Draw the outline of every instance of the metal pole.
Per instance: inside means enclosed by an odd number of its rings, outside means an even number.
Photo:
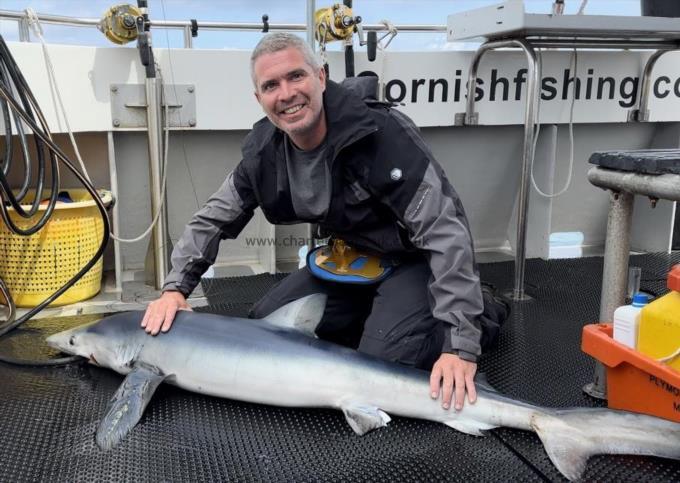
[[[630,245],[630,231],[632,219],[634,195],[628,192],[610,193],[610,206],[608,218],[605,248],[599,322],[612,322],[615,309],[624,304],[627,285],[627,276]],[[603,365],[597,361],[594,376],[594,382],[590,383],[583,387],[584,392],[595,398],[606,399],[606,373]]]
[[[193,48],[193,39],[192,35],[191,26],[186,26],[183,28],[184,42],[184,48],[189,49]]]
[[[610,189],[616,192],[623,191],[650,197],[674,201],[680,201],[680,175],[676,174],[664,174],[658,175],[642,174],[603,168],[595,166],[588,171],[587,177],[590,183],[598,187],[606,189]]]
[[[628,192],[610,193],[610,209],[608,217],[604,259],[602,292],[599,318],[601,322],[612,322],[614,310],[625,302],[627,283],[628,263],[630,248],[630,231],[632,219],[634,195]]]
[[[100,18],[80,18],[38,13],[41,23],[75,26],[86,26],[97,27],[100,22]],[[247,23],[243,22],[208,22],[200,21],[201,30],[223,30],[246,31],[262,31],[262,22]],[[401,32],[447,32],[447,25],[425,24],[401,24],[394,26]],[[152,28],[159,28],[182,29],[187,26],[191,27],[191,21],[154,20],[149,22]],[[307,31],[307,24],[278,23],[269,23],[269,31]],[[0,19],[19,21],[25,17],[25,12],[0,9]],[[381,32],[389,30],[384,24],[362,24],[365,32],[372,31]],[[308,22],[310,26],[314,22]]]
[[[314,29],[315,21],[314,13],[316,9],[315,4],[315,0],[307,0],[307,41],[315,53],[316,51],[316,42]],[[307,236],[307,246],[309,252],[314,249],[316,245],[315,234],[315,224],[309,223],[306,228]]]
[[[167,223],[166,222],[165,209],[161,207],[161,195],[162,189],[161,182],[163,174],[162,169],[162,123],[161,94],[162,86],[160,78],[147,78],[145,82],[147,105],[147,117],[148,137],[152,218],[156,216],[159,210],[163,210],[159,216],[156,224],[153,229],[152,245],[153,249],[154,273],[154,285],[157,290],[161,289],[170,264],[168,249],[166,242]]]
[[[107,134],[108,154],[108,158],[110,178],[110,184],[111,190],[114,200],[114,205],[112,209],[112,224],[113,232],[120,237],[120,224],[118,186],[116,161],[115,156],[115,150],[113,132],[109,131]],[[120,241],[113,239],[114,246],[115,290],[122,295],[122,266],[120,250]]]
[[[314,16],[316,8],[315,7],[315,0],[307,0],[307,21],[306,25],[307,41],[311,47],[313,51],[316,51],[315,38],[314,26],[315,22],[315,18]]]
[[[660,50],[653,53],[647,61],[643,73],[641,86],[639,103],[637,108],[630,111],[628,120],[631,121],[645,122],[649,121],[649,111],[648,107],[649,101],[649,96],[651,88],[651,75],[654,67],[659,58],[671,50]]]
[[[528,212],[528,202],[530,191],[531,166],[533,155],[535,128],[537,121],[536,110],[539,81],[538,77],[540,69],[539,61],[532,47],[527,43],[520,41],[527,57],[528,65],[526,96],[527,100],[524,118],[524,136],[522,166],[520,186],[518,199],[517,232],[514,285],[512,299],[518,301],[531,299],[524,292],[524,282],[526,255],[527,220]]]
[[[478,125],[478,114],[474,110],[477,73],[481,59],[486,52],[499,48],[510,47],[520,47],[526,55],[528,65],[527,74],[526,103],[524,117],[524,135],[521,176],[519,189],[518,204],[514,284],[511,296],[513,300],[518,301],[528,300],[532,297],[527,296],[524,291],[524,280],[526,256],[526,238],[529,190],[535,130],[537,119],[537,102],[539,85],[540,61],[530,43],[524,40],[516,39],[498,41],[489,41],[480,46],[472,60],[468,80],[468,93],[465,113],[456,114],[455,124]]]
[[[30,31],[27,19],[23,17],[18,20],[18,28],[19,38],[20,42],[30,42]]]

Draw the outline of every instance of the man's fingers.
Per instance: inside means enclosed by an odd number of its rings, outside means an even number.
[[[440,386],[442,374],[441,366],[436,363],[432,370],[430,377],[430,384],[431,398],[436,399],[439,395]]]
[[[148,333],[152,335],[156,335],[161,331],[166,332],[170,329],[178,310],[192,310],[182,293],[169,291],[162,294],[160,298],[150,303],[141,322],[141,326]]]
[[[161,332],[167,332],[170,328],[173,322],[176,315],[177,310],[178,310],[176,306],[171,305],[167,309],[165,314],[165,318],[161,328]]]
[[[453,393],[454,382],[454,378],[453,371],[450,369],[444,371],[443,378],[444,382],[443,384],[443,388],[442,407],[445,409],[449,409]]]
[[[144,328],[145,328],[147,324],[150,317],[151,306],[149,306],[145,312],[144,316],[141,322],[141,327]]]
[[[153,313],[155,314],[152,316],[147,324],[146,328],[146,332],[150,334],[154,334],[154,330],[155,331],[158,324],[158,314]]]
[[[460,369],[455,370],[455,409],[458,411],[463,408],[465,393],[465,377],[464,372]]]
[[[474,373],[467,373],[465,379],[469,403],[475,403],[477,397],[476,388],[474,382]]]
[[[150,334],[155,335],[160,327],[163,321],[164,313],[160,308],[154,306],[154,310],[147,324],[146,328],[146,332]]]
[[[154,322],[153,329],[152,327],[151,335],[157,335],[159,332],[166,319],[166,312],[165,310],[161,310]]]
[[[477,398],[476,388],[474,382],[474,377],[477,367],[476,363],[467,361],[460,359],[458,355],[452,354],[444,353],[435,364],[430,376],[430,386],[431,396],[436,399],[441,391],[443,409],[449,409],[453,404],[457,412],[462,409],[465,403],[465,395],[467,391],[469,403],[474,403]]]

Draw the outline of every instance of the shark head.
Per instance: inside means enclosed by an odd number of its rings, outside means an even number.
[[[50,336],[46,340],[48,345],[65,353],[82,357],[99,366],[107,367],[120,372],[128,372],[124,370],[131,365],[139,348],[133,333],[124,324],[116,323],[118,317],[114,316],[103,320],[60,332]]]

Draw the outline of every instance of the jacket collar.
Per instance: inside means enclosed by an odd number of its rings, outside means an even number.
[[[328,130],[327,135],[328,146],[336,152],[345,146],[377,130],[378,126],[373,120],[369,110],[364,101],[354,92],[328,79],[323,98],[323,102]],[[266,117],[254,124],[253,129],[243,145],[243,152],[258,155],[267,147],[276,145],[283,140],[284,133],[274,125]]]

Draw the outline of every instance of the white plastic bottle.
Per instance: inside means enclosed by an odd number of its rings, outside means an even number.
[[[648,303],[648,295],[641,293],[636,293],[633,297],[632,304],[619,307],[614,311],[613,338],[617,341],[633,349],[636,349],[640,318],[641,309]]]

